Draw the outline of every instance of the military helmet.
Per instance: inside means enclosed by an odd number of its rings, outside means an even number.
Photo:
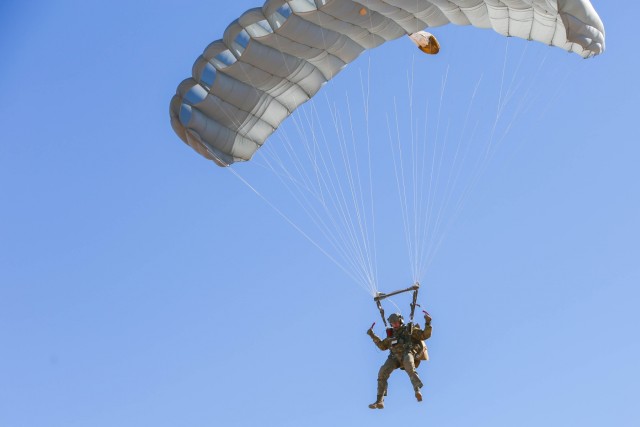
[[[388,321],[392,324],[398,322],[401,324],[405,323],[404,322],[404,320],[401,314],[399,313],[393,313],[388,317]]]

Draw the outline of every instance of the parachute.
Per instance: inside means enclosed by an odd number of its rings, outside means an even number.
[[[223,38],[210,44],[194,64],[192,76],[179,85],[170,105],[170,116],[173,129],[179,137],[201,155],[221,166],[249,160],[265,141],[296,108],[313,97],[323,86],[363,52],[405,35],[412,35],[426,28],[442,26],[450,23],[492,29],[501,34],[548,44],[588,58],[603,53],[605,45],[603,24],[590,2],[586,0],[363,0],[267,0],[262,8],[249,9],[226,28]]]

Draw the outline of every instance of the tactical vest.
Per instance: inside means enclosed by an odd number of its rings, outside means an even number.
[[[413,355],[417,366],[419,360],[428,360],[428,356],[426,344],[423,340],[416,340],[411,337],[411,324],[407,325],[404,325],[396,331],[394,329],[393,334],[390,338],[390,351],[400,362],[406,353],[412,353]]]

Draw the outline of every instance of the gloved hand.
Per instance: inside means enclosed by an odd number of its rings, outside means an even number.
[[[428,325],[430,324],[432,319],[428,312],[424,310],[423,311],[426,325]]]
[[[373,328],[375,325],[375,321],[367,331],[367,335],[372,336],[374,335]]]

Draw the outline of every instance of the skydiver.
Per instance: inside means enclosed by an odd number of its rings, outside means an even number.
[[[398,313],[391,314],[387,319],[393,328],[388,329],[387,338],[381,340],[373,331],[374,323],[367,332],[377,347],[382,350],[390,350],[388,358],[379,370],[377,382],[377,400],[368,406],[372,409],[384,409],[384,397],[387,391],[388,379],[393,371],[398,368],[404,369],[407,373],[413,386],[416,398],[418,402],[422,401],[422,395],[420,390],[423,384],[417,374],[416,369],[421,360],[428,360],[427,348],[424,340],[430,338],[432,333],[431,316],[424,310],[425,326],[424,330],[420,329],[418,324],[409,323],[405,325],[402,315]]]

